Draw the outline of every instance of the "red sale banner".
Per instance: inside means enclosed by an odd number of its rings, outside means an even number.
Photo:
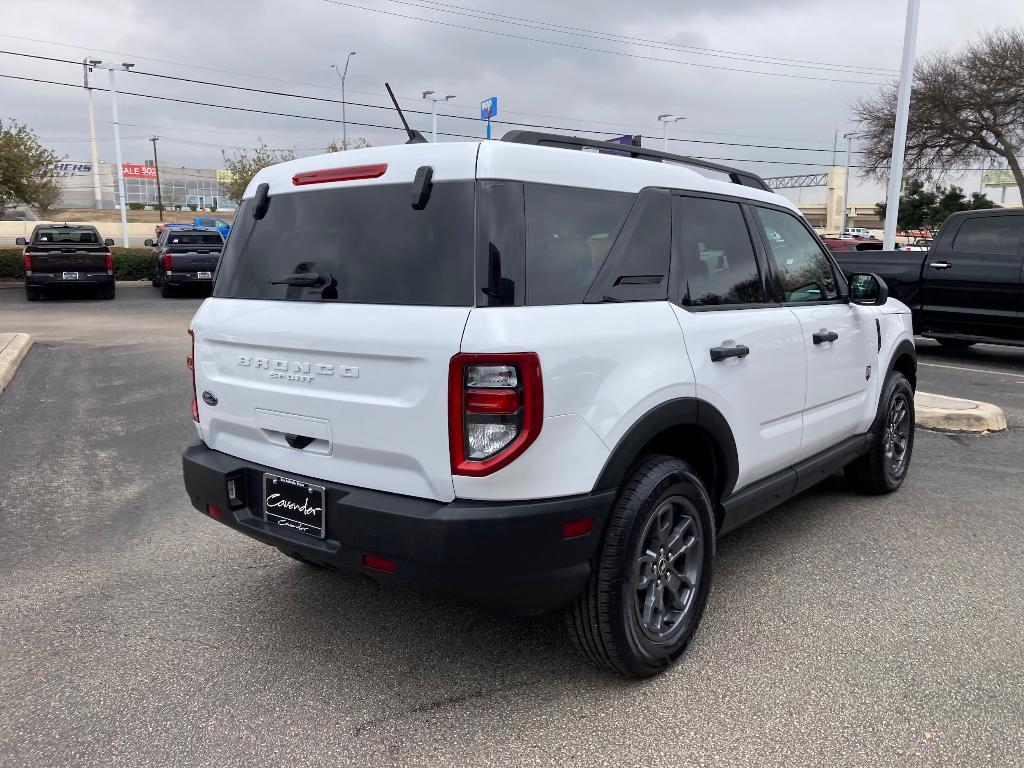
[[[122,172],[125,178],[156,178],[156,167],[136,164],[122,163]]]

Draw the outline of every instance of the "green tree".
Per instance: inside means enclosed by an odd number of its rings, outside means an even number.
[[[900,197],[900,207],[898,219],[898,228],[903,231],[922,229],[937,229],[949,215],[958,211],[997,207],[995,203],[983,194],[973,193],[968,199],[960,187],[953,185],[949,187],[937,186],[929,190],[921,180],[910,180]],[[887,206],[883,201],[875,205],[876,214],[884,220]]]
[[[245,191],[253,177],[261,170],[269,166],[295,159],[295,153],[290,150],[275,149],[267,146],[262,138],[258,138],[259,145],[250,151],[245,149],[236,151],[230,158],[227,153],[222,151],[224,165],[230,176],[226,181],[222,181],[221,185],[228,197],[237,204],[241,203]]]
[[[998,157],[1007,163],[1020,190],[1024,195],[1024,175],[1018,155],[1024,141],[1024,29],[1015,28],[989,33],[960,53],[940,52],[919,62],[915,68],[907,135],[904,173],[927,178],[941,178],[952,171]],[[863,174],[881,180],[888,179],[897,99],[896,84],[885,86],[873,97],[860,99],[853,106],[853,117],[859,127]]]
[[[56,176],[52,176],[39,181],[32,196],[34,198],[33,203],[44,216],[55,206],[63,191],[63,187],[60,181]]]
[[[55,165],[63,159],[42,145],[34,131],[12,119],[6,125],[0,120],[0,208],[19,203],[42,207],[44,203],[51,207],[59,194],[60,186]],[[57,195],[53,194],[56,188]]]

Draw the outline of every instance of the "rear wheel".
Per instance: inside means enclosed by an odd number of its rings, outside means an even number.
[[[977,343],[973,341],[950,338],[938,338],[937,340],[941,346],[952,349],[965,349],[973,346]]]
[[[164,298],[173,298],[176,294],[176,290],[174,286],[170,285],[165,282],[162,282],[160,288],[161,296]]]
[[[913,451],[915,414],[913,389],[905,376],[898,371],[891,371],[884,384],[876,418],[871,428],[871,440],[868,452],[846,467],[846,476],[856,488],[864,493],[881,494],[895,492],[902,484],[908,471]]]
[[[104,300],[113,300],[115,297],[116,289],[114,285],[110,285],[100,289],[100,298]]]
[[[37,286],[26,286],[26,299],[29,301],[38,301],[41,297],[41,288]]]
[[[625,484],[607,525],[602,545],[585,590],[566,614],[568,631],[578,651],[593,664],[632,677],[649,677],[665,670],[683,653],[703,614],[710,586],[714,544],[712,502],[701,480],[689,465],[673,456],[649,456],[639,464]]]

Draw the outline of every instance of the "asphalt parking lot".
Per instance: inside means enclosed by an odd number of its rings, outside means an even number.
[[[592,670],[574,656],[555,618],[515,619],[391,590],[356,577],[312,571],[193,512],[181,486],[179,453],[195,437],[188,413],[187,324],[200,299],[163,300],[148,286],[121,285],[115,302],[72,300],[26,303],[22,289],[0,288],[0,330],[30,332],[36,344],[0,402],[0,711],[0,764],[15,766],[435,765],[1024,766],[1024,349],[984,347],[953,353],[921,343],[921,390],[991,401],[1003,407],[1011,427],[1005,434],[967,437],[919,431],[910,479],[898,495],[861,498],[832,480],[721,540],[712,595],[703,623],[682,663],[663,677],[635,684]]]

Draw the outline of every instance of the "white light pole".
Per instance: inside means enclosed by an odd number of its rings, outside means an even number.
[[[841,220],[840,237],[842,237],[847,227],[847,214],[849,206],[849,188],[850,182],[851,152],[852,138],[856,135],[853,133],[847,133],[842,136],[847,140],[846,163],[846,173],[844,183],[844,187],[843,204]]]
[[[920,0],[908,0],[904,41],[891,157],[883,247],[887,251],[894,250],[903,172],[907,127],[908,122],[915,56]]]
[[[102,62],[86,56],[83,60],[83,67],[84,87],[87,95],[88,113],[91,147],[92,175],[93,179],[95,208],[102,208],[102,194],[99,176],[98,157],[95,122],[93,93],[89,81],[89,74],[93,66]]]
[[[432,103],[432,142],[436,144],[437,138],[437,105],[438,101],[445,102],[455,98],[455,95],[440,96],[431,90],[422,92],[422,98],[430,100]]]
[[[330,65],[339,77],[341,84],[342,104],[343,141],[342,146],[343,150],[348,150],[347,135],[346,104],[345,89],[345,83],[347,76],[347,72],[351,57],[356,55],[357,51],[353,51],[348,54],[343,71],[340,71],[336,64]]]
[[[131,63],[123,63],[119,65],[97,62],[95,66],[108,70],[111,96],[112,112],[112,118],[114,133],[121,215],[122,235],[122,244],[125,248],[129,247],[127,228],[127,206],[121,149],[116,85],[115,80],[115,71],[119,69],[128,71],[135,65]]]
[[[668,125],[672,122],[676,122],[686,119],[681,117],[670,114],[663,114],[658,116],[657,120],[663,124],[663,151],[668,151]]]

